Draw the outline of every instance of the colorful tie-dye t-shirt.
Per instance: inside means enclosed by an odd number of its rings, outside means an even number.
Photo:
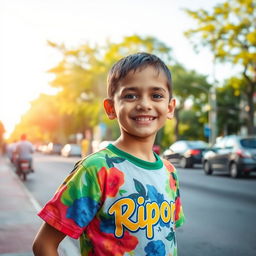
[[[54,196],[39,213],[40,217],[58,230],[73,238],[80,238],[81,255],[114,256],[128,255],[133,256],[156,256],[172,256],[177,255],[175,228],[183,224],[184,218],[180,198],[179,185],[175,168],[167,161],[162,161],[156,154],[156,163],[144,161],[122,151],[110,144],[108,147],[81,160],[59,188]]]

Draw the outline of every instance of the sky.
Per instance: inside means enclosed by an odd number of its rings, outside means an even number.
[[[25,113],[30,107],[30,102],[38,97],[40,93],[56,93],[49,85],[53,77],[46,72],[61,60],[59,53],[47,45],[47,40],[59,43],[63,43],[69,47],[77,47],[85,43],[97,43],[102,45],[107,39],[118,42],[125,36],[136,34],[143,36],[153,36],[162,41],[172,48],[173,56],[188,69],[194,69],[198,72],[211,77],[213,72],[212,55],[207,49],[203,49],[196,55],[190,42],[183,34],[186,30],[193,28],[194,23],[182,9],[187,8],[195,11],[200,8],[209,9],[222,1],[220,0],[157,0],[92,0],[0,0],[0,119],[4,124],[8,136],[20,119],[21,115]],[[230,66],[224,65],[215,67],[216,78],[220,81],[228,77],[231,71]]]

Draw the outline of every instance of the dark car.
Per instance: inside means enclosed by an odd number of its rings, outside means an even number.
[[[233,135],[225,136],[219,139],[216,144],[205,153],[202,161],[205,174],[209,175],[216,171],[228,172],[232,178],[236,178],[243,174],[248,176],[252,171],[256,171],[256,137],[244,137]]]
[[[181,141],[177,141],[168,148],[170,149],[165,150],[163,154],[163,158],[169,160],[174,164],[178,163],[182,168],[192,168],[194,164],[201,164],[202,160],[202,152],[206,149],[208,148],[208,144],[206,142],[199,140],[195,141],[187,140],[179,140]]]

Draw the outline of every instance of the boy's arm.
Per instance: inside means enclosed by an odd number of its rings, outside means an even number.
[[[65,238],[65,234],[57,230],[53,227],[46,223],[44,223],[41,227],[38,233],[35,238],[34,242],[33,243],[33,251],[35,256],[58,256],[58,247],[61,241]]]

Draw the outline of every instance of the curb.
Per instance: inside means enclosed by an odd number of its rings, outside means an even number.
[[[66,237],[61,243],[59,247],[59,250],[60,256],[80,256],[80,254],[79,250],[74,244],[71,239],[67,235]],[[14,172],[11,171],[11,175],[15,176],[15,178],[17,181],[21,186],[23,190],[28,197],[34,209],[36,214],[42,209],[42,207],[32,194],[26,187],[23,183],[17,176]],[[0,256],[33,256],[33,253],[20,253],[16,254],[10,253],[12,254],[0,254]]]

